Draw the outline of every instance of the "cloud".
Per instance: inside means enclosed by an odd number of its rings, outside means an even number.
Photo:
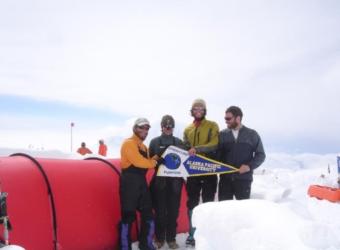
[[[155,121],[166,113],[173,114],[182,125],[190,122],[189,110],[193,98],[202,97],[208,102],[208,116],[224,127],[223,114],[228,105],[238,105],[245,110],[245,123],[255,128],[266,137],[272,138],[276,135],[294,137],[304,134],[318,138],[321,128],[324,139],[335,137],[340,139],[336,132],[340,124],[340,118],[335,115],[340,102],[336,96],[340,89],[339,84],[340,34],[337,30],[340,19],[338,1],[306,1],[246,1],[242,4],[237,1],[173,1],[167,3],[151,1],[120,3],[109,1],[99,1],[94,4],[90,1],[75,2],[63,1],[36,1],[32,4],[3,2],[0,11],[1,34],[0,49],[0,94],[26,96],[45,101],[57,101],[86,108],[93,107],[130,117],[145,116]],[[326,123],[322,117],[329,117]]]

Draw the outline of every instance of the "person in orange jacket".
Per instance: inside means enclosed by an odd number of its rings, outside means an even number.
[[[107,156],[107,147],[104,143],[104,140],[102,139],[99,140],[99,145],[98,154],[103,156]]]
[[[155,168],[160,157],[156,155],[152,158],[149,157],[148,149],[143,143],[147,136],[150,126],[150,124],[148,120],[144,118],[138,118],[135,122],[133,128],[133,135],[124,141],[121,147],[121,164],[120,189],[121,211],[120,234],[120,250],[131,250],[131,227],[136,218],[136,211],[139,210],[141,214],[141,227],[139,235],[139,248],[142,250],[155,250],[152,240],[153,240],[154,230],[155,227],[153,217],[151,196],[146,179],[146,174],[148,169]]]
[[[83,143],[82,141],[81,146],[82,147],[78,148],[77,152],[82,155],[88,154],[92,154],[92,151],[86,147],[86,143],[84,141]]]

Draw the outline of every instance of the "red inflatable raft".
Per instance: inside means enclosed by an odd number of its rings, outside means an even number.
[[[327,200],[333,202],[339,202],[340,200],[340,189],[338,188],[333,188],[325,186],[315,185],[311,185],[308,190],[308,194],[309,196],[324,200]]]
[[[120,173],[120,159],[112,159],[90,158],[83,160],[76,160],[35,158],[24,154],[15,154],[8,157],[0,157],[0,179],[2,191],[8,193],[7,202],[7,211],[13,228],[9,235],[10,243],[22,246],[27,250],[107,250],[116,249],[118,245],[118,224],[120,219],[119,179]],[[178,222],[178,232],[185,232],[189,229],[186,213],[186,194],[184,188]],[[135,223],[132,237],[135,241],[138,228]],[[3,228],[0,224],[0,239],[3,234]],[[150,171],[148,178],[152,176]]]

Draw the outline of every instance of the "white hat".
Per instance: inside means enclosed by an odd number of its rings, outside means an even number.
[[[206,104],[204,100],[199,98],[200,99],[195,99],[192,104],[192,108],[194,108],[196,106],[202,106],[205,110],[206,108]]]
[[[145,118],[139,118],[134,122],[134,126],[142,126],[146,125],[150,127],[151,127],[149,121]]]

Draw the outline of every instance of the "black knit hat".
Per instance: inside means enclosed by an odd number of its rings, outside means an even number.
[[[168,127],[174,128],[175,126],[175,122],[174,118],[170,115],[164,115],[162,118],[161,123],[161,127],[165,127],[170,128]]]

